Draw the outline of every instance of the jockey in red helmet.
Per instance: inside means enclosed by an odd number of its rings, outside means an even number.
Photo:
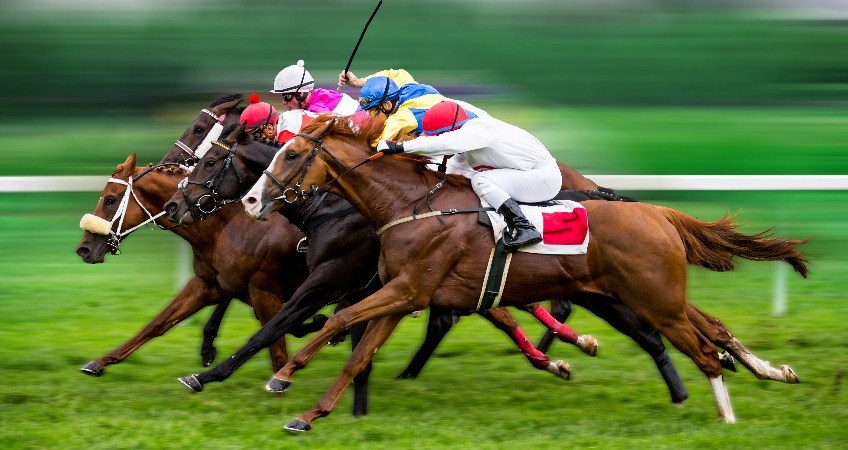
[[[444,101],[429,109],[423,116],[423,136],[401,143],[383,140],[378,143],[377,150],[387,154],[407,152],[430,156],[457,154],[465,158],[467,165],[474,169],[467,175],[475,192],[503,215],[515,235],[504,234],[505,245],[511,252],[521,246],[539,243],[542,239],[541,235],[523,214],[516,200],[523,202],[537,202],[549,200],[559,192],[562,182],[561,174],[555,159],[541,142],[525,130],[491,117],[470,117],[459,104],[449,101]]]
[[[279,114],[273,106],[265,102],[260,101],[258,94],[250,94],[249,99],[250,105],[245,108],[240,117],[240,121],[245,127],[245,131],[265,139],[276,139],[277,132],[276,127],[279,118]]]

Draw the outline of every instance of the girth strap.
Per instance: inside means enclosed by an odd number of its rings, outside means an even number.
[[[379,236],[388,229],[396,225],[408,222],[425,218],[463,213],[468,213],[484,211],[495,211],[495,209],[491,207],[478,207],[476,208],[454,209],[439,210],[421,214],[416,214],[392,221],[379,228],[376,233]]]

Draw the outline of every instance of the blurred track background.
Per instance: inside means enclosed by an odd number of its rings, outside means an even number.
[[[744,370],[726,377],[739,422],[731,427],[715,422],[715,404],[705,379],[678,351],[670,351],[692,395],[684,408],[673,408],[648,355],[585,311],[576,310],[571,325],[602,340],[600,357],[591,360],[562,345],[554,345],[550,356],[569,359],[576,374],[568,383],[532,369],[501,334],[474,316],[460,322],[417,381],[394,381],[423,336],[424,320],[407,319],[376,359],[370,416],[357,420],[350,417],[350,396],[308,436],[283,436],[277,428],[314,403],[335,377],[347,353],[346,345],[325,350],[281,400],[261,391],[270,370],[264,353],[227,381],[192,397],[173,378],[200,370],[198,354],[203,313],[146,346],[99,379],[87,378],[76,369],[126,340],[169,301],[185,273],[184,247],[166,231],[142,230],[122,244],[123,254],[97,266],[85,266],[72,251],[79,238],[78,219],[96,205],[98,193],[2,193],[0,200],[0,445],[4,448],[477,448],[845,448],[848,442],[845,376],[848,365],[848,305],[845,300],[847,192],[673,192],[623,192],[712,221],[730,210],[750,233],[771,227],[782,237],[812,238],[803,248],[812,263],[807,281],[767,263],[740,262],[738,272],[722,274],[691,268],[689,296],[698,306],[719,317],[761,358],[795,367],[803,384],[792,386],[756,380]],[[350,70],[362,76],[391,66],[537,134],[559,159],[588,174],[757,174],[848,175],[848,26],[848,4],[836,1],[710,1],[471,1],[386,1],[369,29]],[[160,0],[112,1],[7,0],[0,5],[0,175],[100,175],[105,180],[129,152],[138,152],[140,163],[156,162],[202,108],[222,94],[258,92],[278,107],[280,100],[266,93],[278,70],[303,58],[319,86],[332,89],[375,2],[330,0],[320,2]],[[233,306],[218,342],[220,358],[232,353],[257,327],[248,308]],[[782,316],[771,313],[775,284],[785,274],[788,305]],[[533,337],[541,332],[528,317],[517,317]]]

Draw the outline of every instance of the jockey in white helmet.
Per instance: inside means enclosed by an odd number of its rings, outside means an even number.
[[[351,115],[355,113],[358,107],[358,102],[349,96],[336,91],[319,88],[314,88],[315,82],[308,70],[304,66],[304,61],[300,60],[295,64],[284,68],[275,77],[271,93],[281,94],[288,110],[295,110],[299,109],[318,114],[323,113],[330,113],[340,115]]]

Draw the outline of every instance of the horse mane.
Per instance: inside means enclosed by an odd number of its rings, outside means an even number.
[[[304,134],[309,134],[332,120],[336,119],[335,124],[323,135],[340,138],[354,143],[365,144],[373,149],[371,144],[381,133],[383,127],[371,120],[366,121],[357,128],[353,125],[355,121],[354,116],[345,116],[341,117],[328,114],[321,114],[300,131]],[[428,156],[409,153],[391,155],[395,159],[412,163],[420,175],[431,174],[441,178],[442,174],[427,167],[435,164]],[[444,183],[457,187],[468,186],[468,180],[462,175],[448,175]]]

